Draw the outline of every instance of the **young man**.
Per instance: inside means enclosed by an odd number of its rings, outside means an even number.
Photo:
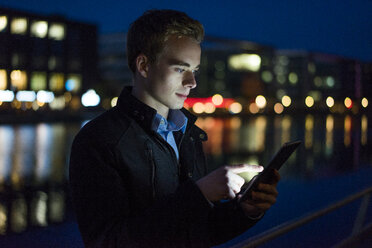
[[[194,125],[196,118],[182,107],[191,89],[196,87],[195,74],[199,68],[201,50],[200,46],[204,33],[202,25],[181,12],[170,10],[152,10],[145,13],[130,25],[127,38],[128,63],[133,73],[133,87],[126,87],[120,95],[117,106],[85,125],[76,137],[72,147],[70,166],[70,181],[79,227],[86,247],[207,247],[225,242],[240,234],[255,224],[277,199],[276,185],[279,180],[279,174],[274,171],[272,184],[260,184],[259,191],[253,192],[251,199],[238,204],[234,201],[219,201],[235,198],[245,180],[237,174],[248,171],[261,171],[263,167],[248,165],[225,166],[208,174],[207,167],[202,148],[202,142],[207,139],[206,133]]]

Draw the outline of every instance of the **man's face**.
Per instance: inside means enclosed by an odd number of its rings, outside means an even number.
[[[201,52],[200,45],[192,39],[187,37],[180,37],[170,36],[166,42],[162,52],[157,57],[156,62],[149,65],[148,69],[147,80],[145,88],[147,98],[146,103],[157,110],[161,114],[167,114],[169,109],[179,109],[183,107],[184,102],[192,89],[196,87],[195,74],[199,69]]]

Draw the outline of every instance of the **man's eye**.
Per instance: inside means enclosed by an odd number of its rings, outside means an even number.
[[[176,68],[175,71],[179,73],[183,73],[185,70],[180,68]]]
[[[194,70],[191,72],[195,75],[193,76],[199,75],[200,71],[198,70]]]

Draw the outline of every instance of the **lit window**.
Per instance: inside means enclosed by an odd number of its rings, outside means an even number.
[[[31,36],[32,36],[40,38],[45,38],[47,34],[48,30],[48,23],[45,21],[34,21],[31,26]]]
[[[292,72],[290,74],[289,72],[288,78],[290,83],[292,84],[296,84],[298,81],[298,77],[296,73]]]
[[[262,78],[264,82],[268,82],[267,83],[272,81],[273,80],[273,76],[271,72],[269,71],[263,71],[262,74]]]
[[[305,100],[305,102],[306,106],[310,108],[311,107],[314,105],[314,101],[313,97],[309,96],[307,96]]]
[[[4,31],[6,29],[7,23],[7,17],[5,16],[0,16],[0,32]]]
[[[335,84],[335,81],[333,77],[332,76],[328,76],[326,79],[326,85],[331,88],[333,88]]]
[[[67,79],[65,85],[66,90],[69,91],[74,92],[78,92],[81,88],[82,84],[81,80],[82,82],[81,76],[77,74],[70,74]]]
[[[54,92],[61,91],[64,89],[64,77],[62,73],[52,73],[50,77],[49,84],[50,90]]]
[[[261,64],[261,58],[259,55],[255,54],[239,54],[237,55],[233,55],[229,57],[229,67],[233,70],[238,70],[259,71]]]
[[[25,18],[14,18],[11,23],[11,33],[14,34],[26,34],[27,30],[27,19]]]
[[[33,72],[31,76],[31,90],[35,91],[44,90],[45,90],[47,86],[46,73],[44,72]]]
[[[1,69],[0,72],[0,90],[5,90],[7,87],[7,75],[6,70]]]
[[[50,25],[49,32],[49,38],[52,39],[59,40],[63,40],[65,37],[65,28],[63,24],[53,23]]]
[[[10,75],[11,80],[11,84],[12,88],[19,90],[23,90],[27,88],[27,75],[25,71],[15,70],[13,70]]]

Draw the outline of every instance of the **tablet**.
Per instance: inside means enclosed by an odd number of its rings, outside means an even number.
[[[238,198],[238,203],[242,201],[243,201],[249,197],[251,191],[254,190],[258,183],[262,182],[265,183],[269,183],[272,168],[273,169],[279,170],[282,166],[287,160],[290,156],[298,147],[301,143],[301,141],[295,141],[293,142],[289,142],[284,144],[272,159],[268,165],[264,168],[264,170],[250,180],[246,186],[243,186],[243,188],[239,194],[243,195],[242,196],[239,200]]]

